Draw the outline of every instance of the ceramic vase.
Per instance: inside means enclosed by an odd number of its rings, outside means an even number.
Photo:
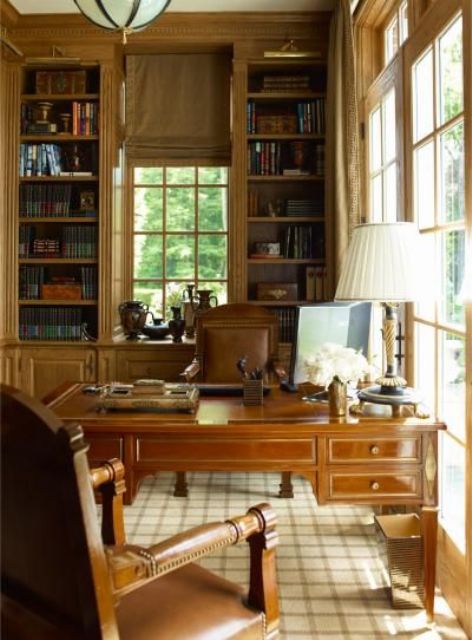
[[[181,310],[180,306],[172,306],[171,309],[173,316],[168,324],[172,338],[173,343],[178,343],[182,342],[182,337],[184,333],[185,329],[185,320],[181,316]]]

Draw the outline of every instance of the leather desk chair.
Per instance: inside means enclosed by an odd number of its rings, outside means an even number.
[[[8,640],[119,640],[188,640],[192,638],[217,638],[272,639],[278,636],[278,604],[275,574],[276,517],[268,504],[262,504],[250,509],[246,515],[225,522],[203,525],[147,548],[125,544],[122,514],[123,464],[115,459],[90,472],[86,456],[87,448],[80,425],[65,425],[43,404],[3,384],[0,388],[2,464],[1,474],[2,508],[2,631]],[[249,541],[251,560],[249,593],[246,597],[241,587],[193,563],[212,550],[242,541]],[[100,536],[93,493],[94,487],[102,492],[102,532]]]
[[[278,320],[276,315],[263,307],[241,303],[235,303],[214,307],[197,317],[196,326],[196,351],[192,363],[181,373],[187,382],[217,383],[230,384],[241,383],[241,374],[236,365],[243,355],[248,357],[246,367],[248,372],[256,367],[263,368],[266,383],[275,383],[287,378],[287,374],[278,361]],[[279,497],[293,497],[290,470],[282,473]],[[187,487],[185,472],[177,472],[174,496],[187,496]]]

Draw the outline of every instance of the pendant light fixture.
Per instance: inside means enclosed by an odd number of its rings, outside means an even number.
[[[112,31],[122,31],[124,44],[128,34],[137,31],[143,30],[159,16],[166,9],[171,0],[74,0],[75,4],[83,15],[92,23],[101,28]]]

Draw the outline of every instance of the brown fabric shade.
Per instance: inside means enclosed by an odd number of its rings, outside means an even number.
[[[163,54],[126,56],[126,144],[128,154],[134,158],[181,159],[199,159],[218,160],[223,164],[230,164],[230,94],[231,60],[230,55],[214,54]]]

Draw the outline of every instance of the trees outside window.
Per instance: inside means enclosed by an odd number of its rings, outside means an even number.
[[[160,317],[170,318],[170,307],[179,302],[188,284],[193,284],[199,289],[211,289],[221,303],[227,302],[228,262],[228,168],[222,167],[171,166],[133,167],[133,253],[132,282],[133,298],[147,303],[154,314]]]

